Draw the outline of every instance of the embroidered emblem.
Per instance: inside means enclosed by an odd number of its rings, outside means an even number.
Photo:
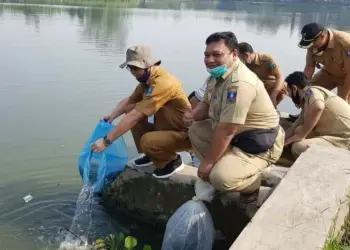
[[[309,95],[311,95],[313,93],[311,89],[310,89],[308,90],[307,90],[306,94]]]
[[[234,102],[236,99],[237,95],[237,91],[228,91],[227,94],[227,101],[232,102]]]

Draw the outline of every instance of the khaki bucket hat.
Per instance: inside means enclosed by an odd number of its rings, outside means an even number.
[[[147,46],[135,46],[128,48],[126,52],[126,61],[118,66],[123,69],[124,68],[128,65],[131,65],[140,68],[144,69],[154,65],[158,65],[162,62],[160,60],[158,61],[153,61],[151,48]]]

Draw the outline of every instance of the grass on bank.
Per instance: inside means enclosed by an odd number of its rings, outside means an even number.
[[[344,220],[344,223],[340,229],[338,233],[336,230],[336,225],[337,215],[333,222],[332,228],[330,230],[328,238],[323,249],[324,250],[350,250],[350,194],[348,197],[348,213]]]

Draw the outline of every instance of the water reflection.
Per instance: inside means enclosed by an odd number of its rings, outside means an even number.
[[[5,10],[14,15],[21,13],[25,16],[25,24],[29,26],[34,26],[37,31],[40,32],[40,19],[43,18],[67,15],[69,16],[71,21],[77,21],[78,25],[82,28],[80,31],[80,37],[82,42],[91,43],[95,43],[96,47],[104,51],[113,51],[116,53],[124,52],[126,44],[125,40],[127,36],[128,31],[124,21],[129,17],[131,13],[122,9],[116,8],[97,8],[63,7],[53,7],[41,5],[0,5],[0,14]]]
[[[113,51],[116,53],[124,53],[126,45],[126,41],[128,30],[126,24],[127,19],[131,13],[121,9],[115,8],[105,8],[103,9],[86,9],[83,14],[84,14],[85,22],[83,21],[81,22],[83,29],[82,33],[81,31],[82,40],[87,40],[87,42],[95,41],[96,47],[104,50]]]
[[[267,34],[272,37],[276,35],[281,28],[289,27],[290,31],[290,36],[300,31],[303,25],[309,22],[316,21],[330,27],[343,30],[350,30],[350,8],[342,6],[334,6],[330,7],[318,5],[317,10],[314,4],[279,4],[275,5],[267,4],[253,4],[241,2],[234,2],[220,1],[216,4],[215,2],[197,1],[189,2],[185,1],[173,2],[162,2],[158,1],[150,2],[141,1],[138,7],[146,9],[152,8],[157,9],[178,9],[213,10],[210,12],[195,12],[190,14],[195,17],[198,18],[210,15],[213,19],[223,20],[228,23],[233,23],[237,24],[243,22],[249,26],[251,30],[257,34]],[[126,40],[128,33],[127,20],[135,14],[132,10],[112,7],[98,8],[87,8],[71,7],[53,8],[43,5],[0,5],[0,16],[3,15],[4,9],[14,14],[22,13],[25,17],[25,23],[30,26],[34,26],[39,33],[40,29],[40,18],[62,15],[69,15],[71,21],[77,20],[78,24],[82,27],[81,38],[82,42],[89,42],[93,41],[97,47],[104,51],[113,51],[117,53],[124,52],[126,45]],[[156,19],[159,15],[168,15],[168,13],[160,13],[156,11],[145,11],[143,12],[137,12],[137,15],[144,16],[151,16]],[[185,11],[172,12],[171,17],[176,21],[180,20],[184,15],[188,15],[189,13]],[[217,9],[220,12],[212,12]]]

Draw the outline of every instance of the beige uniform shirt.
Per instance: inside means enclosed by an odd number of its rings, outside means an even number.
[[[183,116],[187,109],[191,106],[180,81],[160,66],[154,66],[151,70],[151,74],[147,84],[141,83],[140,82],[130,97],[131,101],[137,104],[135,109],[147,116],[155,115],[155,128],[158,130],[165,130],[186,131],[189,129],[184,125]]]
[[[265,87],[269,94],[272,92],[276,84],[276,76],[278,75],[279,71],[279,66],[276,62],[276,61],[271,55],[267,54],[254,53],[256,54],[256,56],[254,62],[250,64],[247,64],[247,67],[256,74],[263,83],[264,83]],[[286,88],[286,85],[283,87]]]
[[[209,117],[212,121],[213,129],[220,123],[232,123],[241,125],[236,133],[238,133],[250,128],[258,128],[267,129],[276,127],[279,123],[279,116],[270,99],[261,80],[239,60],[236,60],[234,64],[224,76],[218,79],[210,76],[207,81],[207,88],[204,96],[203,101],[209,104]],[[283,149],[284,141],[284,132],[281,128],[274,145],[267,153],[260,154],[259,157],[263,158],[270,161],[277,161]]]
[[[339,77],[345,77],[348,72],[350,72],[350,33],[334,30],[328,30],[330,37],[329,41],[328,46],[325,51],[321,52],[320,54],[316,54],[317,50],[313,48],[309,48],[307,51],[306,60],[306,66],[315,67],[317,62],[323,66],[323,70],[327,71],[330,74]]]
[[[322,100],[325,104],[325,108],[318,122],[314,128],[311,134],[308,138],[318,137],[322,137],[337,146],[342,147],[349,148],[350,140],[350,106],[342,99],[330,91],[322,87],[316,86],[312,86],[310,87],[306,87],[306,91],[302,98],[302,111],[299,117],[296,122],[298,126],[303,125],[306,118],[307,111],[310,107],[316,100]]]

